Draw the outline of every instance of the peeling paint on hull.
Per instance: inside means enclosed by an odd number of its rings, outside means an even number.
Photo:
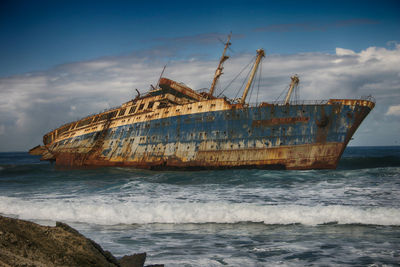
[[[193,160],[185,162],[178,158],[174,157],[156,157],[147,155],[137,160],[110,160],[104,157],[86,158],[86,154],[82,153],[60,152],[55,159],[58,166],[73,166],[77,167],[94,166],[108,166],[131,167],[156,170],[164,170],[187,169],[195,170],[208,169],[248,168],[292,170],[309,169],[332,169],[336,168],[337,162],[337,156],[343,144],[336,143],[323,145],[310,145],[263,149],[243,149],[234,151],[230,150],[226,151],[210,152],[199,152],[199,157]],[[308,153],[312,157],[300,157]],[[218,160],[221,158],[226,158],[226,160]]]
[[[105,127],[106,122],[95,127],[91,124],[85,128],[68,130],[66,135],[60,135],[47,144],[42,159],[55,161],[58,166],[86,167],[91,166],[127,166],[139,168],[163,170],[172,169],[215,169],[238,168],[287,169],[335,169],[343,151],[358,127],[374,106],[374,103],[366,100],[330,100],[325,104],[281,105],[262,105],[255,107],[246,107],[229,104],[222,99],[213,99],[178,106],[154,109],[148,112],[145,119],[142,114],[134,114],[108,121],[109,127]]]

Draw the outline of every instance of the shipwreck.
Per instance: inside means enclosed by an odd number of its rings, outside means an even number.
[[[312,101],[292,101],[292,92],[299,82],[298,76],[293,76],[285,100],[278,102],[262,102],[254,105],[247,103],[246,99],[261,61],[265,54],[264,50],[259,48],[242,96],[236,99],[214,96],[214,90],[219,78],[222,74],[223,64],[228,58],[226,51],[231,43],[229,36],[209,90],[201,93],[192,89],[185,85],[161,76],[157,84],[146,93],[115,108],[68,123],[44,135],[43,144],[30,150],[30,154],[41,155],[42,160],[54,161],[56,165],[80,167],[91,166],[127,166],[150,169],[214,169],[237,168],[290,169],[332,169],[336,168],[343,152],[358,127],[375,105],[373,98],[349,99],[335,99]]]

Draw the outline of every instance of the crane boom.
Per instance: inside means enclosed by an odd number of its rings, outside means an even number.
[[[247,83],[244,91],[240,101],[241,104],[244,104],[248,93],[249,89],[250,88],[257,70],[260,62],[263,56],[264,58],[265,54],[265,51],[262,49],[258,49],[257,52],[257,57],[252,69],[249,79]]]

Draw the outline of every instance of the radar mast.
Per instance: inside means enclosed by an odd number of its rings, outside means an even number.
[[[222,74],[223,67],[223,63],[230,57],[225,55],[228,48],[231,44],[230,41],[232,34],[231,32],[228,36],[227,42],[225,44],[224,50],[219,62],[219,64],[215,72],[214,78],[209,92],[209,96],[212,97],[215,89],[215,87],[219,78],[223,73]]]

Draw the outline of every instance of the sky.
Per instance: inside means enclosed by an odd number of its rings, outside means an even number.
[[[123,103],[134,97],[136,87],[143,93],[156,83],[163,66],[167,64],[164,76],[186,84],[194,89],[209,88],[228,33],[232,32],[231,48],[228,52],[230,58],[225,64],[224,74],[218,84],[217,95],[225,88],[224,94],[233,98],[246,77],[240,77],[232,83],[235,76],[253,59],[257,49],[262,48],[267,52],[261,66],[258,98],[253,94],[250,102],[274,100],[286,89],[293,74],[298,74],[300,78],[300,98],[305,99],[354,98],[371,95],[376,99],[376,107],[361,125],[350,144],[355,146],[374,145],[400,145],[400,1],[299,1],[101,1],[40,1],[3,1],[0,5],[0,151],[25,151],[41,143],[43,135],[62,124]]]

